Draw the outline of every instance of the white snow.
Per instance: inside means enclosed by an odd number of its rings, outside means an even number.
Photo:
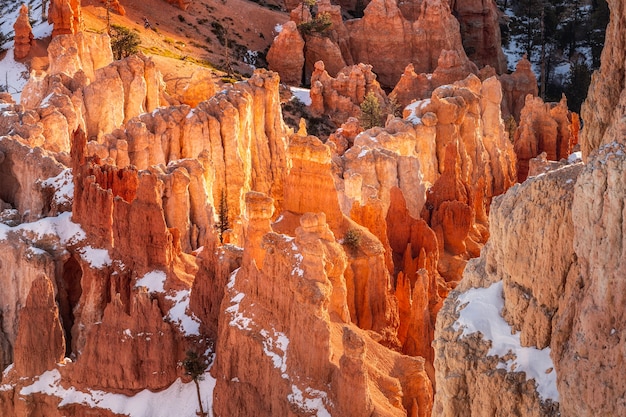
[[[278,35],[281,31],[282,32],[283,27],[282,25],[277,23],[274,28],[274,30]]]
[[[7,52],[4,58],[0,62],[0,85],[12,95],[14,101],[18,103],[20,102],[21,93],[29,77],[29,73],[27,67],[23,64],[15,61],[14,56],[14,51],[11,47]]]
[[[225,312],[231,314],[231,320],[229,324],[231,326],[237,327],[241,330],[249,330],[252,322],[252,318],[246,317],[239,310],[241,302],[246,295],[240,292],[231,299],[231,303],[234,303],[225,309]],[[234,274],[232,274],[231,278],[234,286]]]
[[[165,298],[173,302],[174,306],[171,308],[166,317],[172,322],[178,325],[178,326],[184,334],[188,336],[195,335],[200,336],[200,320],[192,313],[191,315],[187,313],[190,299],[190,290],[181,290],[176,292],[174,296],[167,295]]]
[[[200,321],[193,313],[189,314],[190,290],[186,289],[185,290],[173,291],[169,294],[165,294],[165,299],[172,302],[172,306],[165,316],[166,319],[178,326],[181,331],[187,336],[196,335],[200,335]],[[146,274],[136,281],[135,287],[145,287],[149,293],[166,293],[165,284],[167,277],[165,271],[154,270]]]
[[[454,325],[455,330],[463,329],[461,337],[480,332],[485,340],[491,341],[491,347],[488,353],[489,356],[497,356],[501,358],[510,352],[514,353],[515,358],[499,364],[498,369],[505,369],[509,372],[525,372],[527,380],[534,379],[540,396],[543,400],[559,401],[559,394],[556,387],[556,372],[550,356],[550,347],[542,350],[531,347],[521,347],[520,334],[512,334],[511,328],[501,315],[504,304],[502,293],[502,282],[500,281],[487,288],[472,288],[458,297],[460,308],[459,317]]]
[[[54,188],[56,190],[52,200],[58,205],[66,203],[71,204],[73,199],[74,189],[72,170],[69,168],[64,170],[59,175],[47,179],[42,182],[43,186]]]
[[[580,151],[572,153],[568,157],[568,163],[571,164],[575,163],[583,161],[582,160],[582,152]]]
[[[90,246],[86,246],[76,251],[80,253],[82,259],[89,263],[92,267],[100,269],[112,264],[112,260],[107,249],[94,248]]]
[[[301,102],[307,106],[310,106],[311,104],[310,90],[305,88],[297,87],[290,87],[293,96],[300,100]]]
[[[306,388],[304,392],[296,385],[292,384],[292,393],[288,395],[288,400],[301,409],[302,413],[311,414],[320,417],[331,417],[331,415],[325,406],[324,402],[328,400],[325,392],[310,388]]]
[[[407,111],[411,114],[405,119],[410,122],[414,125],[420,124],[422,123],[421,118],[417,116],[418,109],[421,114],[424,108],[430,104],[431,99],[426,99],[422,100],[418,100],[411,103],[405,107],[405,111]]]
[[[13,39],[14,33],[13,26],[19,14],[19,10],[23,2],[29,6],[30,10],[30,19],[34,22],[33,27],[33,34],[36,39],[40,39],[51,35],[53,27],[45,21],[41,22],[42,10],[42,5],[40,0],[24,0],[26,1],[15,2],[7,4],[3,4],[2,17],[0,21],[0,33],[7,35],[11,39]],[[28,71],[25,65],[15,61],[13,51],[14,42],[11,40],[0,47],[7,50],[6,56],[0,62],[0,85],[4,86],[8,84],[8,90],[12,95],[14,100],[19,103],[22,89],[28,79],[29,75]]]
[[[264,352],[272,361],[275,368],[280,369],[283,378],[287,378],[286,372],[287,362],[286,364],[287,354],[287,349],[289,344],[289,340],[285,334],[281,332],[278,332],[273,329],[271,331],[272,335],[267,329],[261,329],[260,333],[263,338],[263,348]]]
[[[136,287],[145,287],[150,292],[165,292],[164,285],[165,285],[166,275],[164,271],[154,270],[146,274],[141,278],[136,281]]]
[[[145,389],[133,396],[129,396],[97,390],[88,389],[84,391],[77,390],[75,387],[65,388],[60,384],[61,376],[59,371],[55,369],[44,373],[32,384],[21,389],[19,394],[23,396],[34,393],[43,393],[61,398],[60,407],[70,404],[83,404],[98,409],[107,409],[117,414],[127,415],[131,417],[195,417],[198,410],[198,403],[195,385],[193,382],[183,383],[178,378],[169,388],[157,393]],[[216,382],[207,371],[204,375],[204,381],[199,381],[204,410],[208,410],[210,416],[212,416],[212,406],[213,390]]]
[[[13,232],[25,235],[29,234],[33,240],[40,240],[49,235],[57,235],[60,239],[62,245],[73,244],[85,239],[86,235],[80,225],[72,222],[70,212],[64,212],[55,217],[47,217],[31,223],[24,223],[14,227],[10,227],[0,223],[0,240],[6,240],[8,232]]]

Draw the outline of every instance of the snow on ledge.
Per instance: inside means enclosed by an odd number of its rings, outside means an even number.
[[[515,356],[515,358],[499,364],[497,369],[505,369],[509,372],[525,372],[526,380],[535,379],[538,394],[542,400],[559,401],[559,395],[556,384],[556,371],[550,355],[550,347],[542,350],[532,347],[522,347],[519,334],[512,334],[512,329],[500,314],[504,306],[502,280],[486,288],[473,288],[457,297],[460,303],[458,308],[459,317],[453,326],[455,330],[463,329],[461,337],[479,332],[483,335],[483,339],[491,341],[491,347],[487,355],[503,357],[511,351]]]
[[[175,381],[166,389],[157,393],[146,390],[141,391],[133,396],[129,396],[97,390],[86,389],[85,391],[79,390],[74,387],[65,388],[60,384],[61,376],[58,369],[43,372],[32,384],[21,389],[19,395],[23,396],[35,393],[42,393],[60,398],[59,407],[69,404],[82,404],[95,409],[108,409],[114,413],[134,417],[195,417],[198,409],[198,401],[194,382],[182,383],[180,378]],[[212,416],[212,408],[213,390],[217,381],[206,372],[203,380],[199,382],[204,409]]]
[[[310,94],[310,90],[305,88],[297,87],[290,87],[292,93],[294,97],[301,101],[301,102],[307,106],[310,106],[312,102],[311,99]]]

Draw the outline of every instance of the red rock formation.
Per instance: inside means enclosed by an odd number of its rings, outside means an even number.
[[[402,415],[413,407],[419,416],[427,416],[430,412],[429,398],[432,391],[421,360],[402,357],[377,344],[367,335],[352,325],[346,324],[347,315],[346,288],[343,276],[347,263],[343,249],[336,243],[323,215],[309,213],[302,216],[294,238],[269,232],[263,238],[260,250],[273,254],[266,257],[262,268],[258,269],[250,258],[230,280],[222,308],[225,313],[221,318],[214,373],[225,376],[218,379],[214,406],[216,413],[234,415],[295,415],[315,411],[349,416],[355,411],[366,414]],[[238,365],[252,356],[258,359],[256,368]],[[278,277],[284,277],[288,284],[278,286],[271,284]],[[308,328],[306,336],[296,329]],[[256,279],[248,279],[252,272]]]
[[[457,52],[463,62],[467,59],[461,41],[458,22],[453,18],[447,1],[437,0],[427,0],[420,3],[418,7],[411,3],[411,9],[407,9],[405,3],[397,4],[392,0],[376,0],[369,3],[365,9],[363,18],[343,21],[339,6],[331,5],[329,1],[321,1],[318,5],[318,14],[327,12],[332,23],[331,27],[322,34],[307,35],[305,40],[306,74],[305,79],[315,68],[314,63],[319,60],[323,61],[332,77],[345,65],[364,63],[372,66],[383,86],[391,88],[397,83],[402,72],[408,64],[413,63],[417,72],[432,73],[443,50],[451,50]],[[308,14],[303,20],[301,7],[292,10],[291,17],[294,22],[307,21],[311,19]],[[282,56],[287,55],[287,50],[281,46],[276,46],[277,53]],[[281,40],[280,34],[276,41]]]
[[[51,0],[48,10],[48,22],[54,26],[52,34],[52,37],[65,34],[75,34],[83,30],[83,26],[80,0]]]
[[[613,138],[620,135],[615,129],[621,129],[614,109],[622,105],[623,101],[621,94],[624,83],[624,76],[626,65],[621,58],[626,44],[626,40],[621,37],[624,14],[623,4],[619,1],[609,0],[608,3],[611,14],[610,20],[606,30],[605,44],[601,58],[601,68],[592,77],[588,96],[581,108],[581,116],[585,124],[585,128],[581,133],[581,149],[585,162],[593,151],[603,145],[611,142]]]
[[[14,41],[14,57],[19,60],[25,58],[29,53],[34,38],[28,16],[28,8],[24,3],[20,9],[19,15],[13,27],[15,32]]]
[[[269,69],[275,71],[280,75],[281,81],[289,85],[294,85],[298,86],[302,83],[303,69],[305,60],[304,53],[304,48],[305,42],[298,30],[295,22],[289,21],[283,25],[281,31],[274,40],[267,54],[267,60]]]
[[[65,354],[65,344],[59,318],[59,313],[54,298],[54,291],[50,279],[43,275],[33,281],[24,307],[19,312],[19,325],[14,347],[14,362],[16,372],[23,376],[36,376],[46,371],[54,368],[57,363],[61,362]],[[36,328],[32,323],[38,323]]]
[[[157,300],[151,298],[148,292],[140,292],[131,296],[130,306],[125,306],[118,295],[106,307],[100,323],[94,324],[86,334],[86,342],[79,359],[72,369],[72,378],[90,387],[107,391],[129,393],[147,388],[153,390],[163,389],[171,384],[178,374],[176,360],[179,356],[175,332],[170,324],[164,321]],[[95,367],[106,370],[106,372],[94,372]]]
[[[502,85],[503,94],[502,103],[502,115],[505,120],[510,116],[514,117],[516,121],[520,120],[521,111],[525,104],[526,96],[530,93],[533,97],[538,95],[537,79],[531,67],[531,63],[524,57],[517,63],[515,71],[511,74],[504,74],[500,76],[500,81]]]
[[[448,1],[428,0],[421,2],[416,19],[412,22],[403,16],[395,1],[391,0],[374,0],[366,7],[363,18],[345,22],[350,36],[350,48],[354,62],[362,62],[372,65],[382,85],[392,87],[397,83],[403,71],[409,63],[413,63],[416,73],[431,73],[435,69],[442,50],[455,50],[462,58],[466,57],[462,44],[457,20],[452,16]]]
[[[341,124],[351,117],[359,118],[361,114],[360,106],[368,92],[373,92],[377,97],[380,103],[386,103],[386,96],[372,71],[371,65],[361,64],[343,68],[338,74],[336,78],[332,78],[326,70],[323,62],[319,61],[315,64],[315,69],[311,78],[311,112],[318,117],[324,114],[329,115],[336,123]]]
[[[121,16],[125,16],[126,12],[125,9],[118,0],[101,0],[101,2],[109,7],[111,11],[113,11]]]
[[[566,97],[562,99],[560,103],[544,103],[540,98],[527,95],[526,104],[522,110],[519,126],[515,133],[514,146],[518,163],[517,169],[519,182],[523,182],[528,174],[529,160],[546,151],[547,160],[557,161],[571,154],[574,146],[577,142],[578,132],[578,121],[577,116],[567,110]]]
[[[501,46],[501,38],[499,22],[499,16],[500,12],[494,0],[450,0],[450,6],[460,25],[460,30],[464,48],[471,60],[480,67],[488,65],[495,69],[498,74],[504,74],[507,69],[507,62]]]
[[[432,74],[416,74],[414,68],[414,64],[409,64],[405,69],[404,73],[390,95],[395,97],[398,103],[401,107],[405,107],[413,101],[428,98],[437,87],[465,79],[469,75],[478,73],[476,66],[466,56],[462,56],[456,51],[442,50],[438,60],[437,66]]]

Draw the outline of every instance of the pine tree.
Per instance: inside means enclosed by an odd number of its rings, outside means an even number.
[[[183,362],[183,366],[185,370],[185,374],[191,377],[196,386],[197,395],[200,411],[197,415],[204,417],[208,415],[208,413],[204,412],[200,392],[199,381],[204,380],[204,373],[208,367],[208,361],[193,351],[186,351],[186,357]]]
[[[361,123],[364,129],[369,129],[376,126],[382,126],[383,122],[383,112],[379,101],[377,97],[374,92],[370,91],[366,96],[364,100],[360,105],[361,113]]]
[[[222,189],[218,210],[218,216],[217,227],[220,243],[223,243],[223,233],[229,229],[230,229],[229,219],[228,204],[225,191]]]

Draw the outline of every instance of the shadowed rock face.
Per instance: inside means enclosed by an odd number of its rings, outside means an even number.
[[[554,169],[515,187],[492,204],[490,224],[491,239],[479,258],[468,265],[459,291],[464,292],[473,287],[487,287],[494,283],[502,286],[503,316],[513,330],[519,331],[520,345],[550,350],[552,363],[546,373],[557,372],[551,387],[558,390],[558,408],[536,395],[515,370],[493,372],[500,360],[488,355],[484,344],[473,335],[462,337],[454,330],[459,316],[458,293],[452,293],[445,303],[438,320],[435,335],[437,391],[434,410],[442,415],[468,415],[491,412],[494,396],[499,399],[498,410],[509,409],[518,403],[536,404],[523,410],[514,410],[509,415],[571,416],[620,415],[626,411],[626,405],[622,400],[626,388],[620,374],[624,345],[621,329],[624,321],[623,286],[623,249],[625,241],[622,219],[626,152],[622,130],[624,107],[615,105],[623,94],[623,60],[614,60],[615,54],[622,55],[622,38],[616,31],[626,20],[622,3],[610,1],[611,21],[599,76],[594,76],[589,98],[582,115],[586,122],[581,133],[581,143],[586,164],[560,164]],[[514,392],[535,398],[510,398]]]

